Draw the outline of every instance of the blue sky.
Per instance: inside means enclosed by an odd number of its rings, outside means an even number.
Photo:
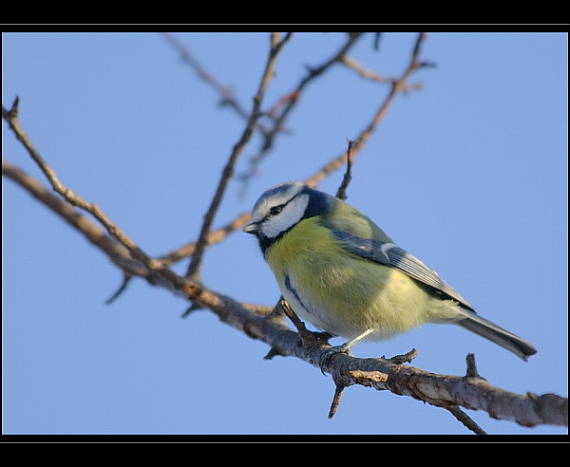
[[[438,66],[417,72],[411,82],[422,81],[424,89],[399,97],[355,163],[347,200],[374,220],[402,246],[432,266],[485,317],[534,343],[539,352],[527,362],[456,326],[427,325],[382,343],[365,343],[355,347],[354,355],[366,357],[420,351],[414,365],[436,373],[465,374],[465,354],[474,351],[481,375],[495,385],[517,393],[567,393],[567,35],[554,33],[431,33],[421,55]],[[111,307],[103,303],[121,282],[121,274],[106,257],[12,182],[3,179],[3,433],[396,434],[465,434],[470,433],[445,411],[408,398],[360,387],[347,388],[335,419],[326,418],[335,385],[317,369],[295,358],[262,359],[269,347],[234,331],[206,310],[182,319],[187,302],[137,279]],[[196,238],[220,173],[245,124],[184,64],[165,38],[151,33],[13,33],[3,34],[3,105],[20,96],[20,121],[37,148],[68,186],[97,204],[149,254],[158,256]],[[367,123],[387,93],[387,86],[363,80],[340,64],[308,88],[287,125],[288,129],[241,197],[241,183],[232,181],[214,224],[218,227],[249,208],[261,192],[277,182],[305,178],[342,151]],[[268,36],[258,33],[198,33],[177,35],[211,74],[230,87],[248,109],[265,62]],[[252,237],[239,232],[206,251],[203,276],[207,286],[243,301],[273,305],[280,293]],[[305,65],[319,65],[345,40],[341,34],[296,33],[281,55],[265,101],[268,106],[293,89],[305,72]],[[359,42],[351,55],[377,73],[396,76],[406,67],[415,34],[385,33],[378,52],[373,50],[371,34]],[[488,433],[567,433],[564,427],[541,426],[530,429],[467,411]],[[3,157],[44,181],[40,172],[3,123]],[[238,163],[237,173],[244,171],[261,141],[255,136]],[[333,194],[342,178],[340,171],[324,181],[320,188]],[[185,260],[174,267],[181,273],[188,266]]]

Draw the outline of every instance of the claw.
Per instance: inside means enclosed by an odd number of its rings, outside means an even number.
[[[324,367],[328,365],[330,361],[335,355],[342,354],[350,355],[350,341],[338,346],[333,346],[323,351],[319,360],[319,367],[323,375],[327,375],[324,370]]]
[[[323,375],[325,375],[324,366],[328,364],[333,356],[339,354],[343,354],[350,355],[350,349],[356,344],[362,340],[374,331],[374,329],[367,329],[366,331],[351,340],[346,342],[342,345],[330,347],[323,352],[319,360],[319,366]]]

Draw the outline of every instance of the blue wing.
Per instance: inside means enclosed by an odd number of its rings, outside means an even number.
[[[398,268],[414,279],[427,286],[431,292],[443,298],[452,298],[460,303],[470,310],[475,311],[473,307],[456,291],[444,281],[440,277],[435,271],[413,255],[393,243],[374,239],[365,239],[343,231],[333,229],[333,234],[341,243],[346,250],[361,257],[384,265]]]

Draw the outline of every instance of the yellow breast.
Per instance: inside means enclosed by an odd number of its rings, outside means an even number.
[[[385,338],[397,333],[404,332],[426,321],[426,303],[431,299],[412,279],[400,270],[367,260],[346,251],[327,228],[320,225],[318,217],[313,217],[302,221],[267,249],[266,258],[280,285],[282,292],[286,295],[286,275],[306,308],[295,310],[302,318],[331,333],[349,338],[354,337],[371,328],[378,330],[370,337],[374,339]]]

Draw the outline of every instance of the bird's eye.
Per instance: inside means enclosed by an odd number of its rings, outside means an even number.
[[[275,206],[270,209],[270,213],[271,215],[275,215],[279,214],[282,210],[284,206],[282,205],[278,205],[280,206]]]

